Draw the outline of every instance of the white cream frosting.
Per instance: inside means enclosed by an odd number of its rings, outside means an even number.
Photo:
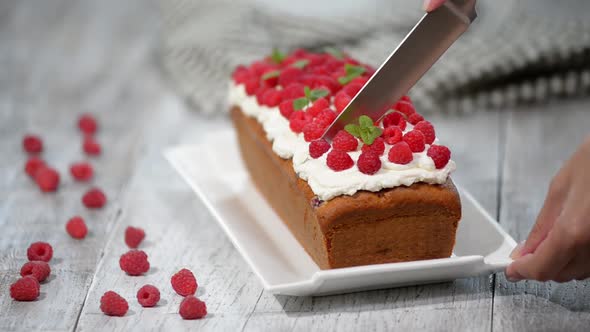
[[[259,105],[255,97],[246,95],[244,85],[237,85],[232,82],[229,89],[229,104],[240,107],[244,113],[256,119],[263,127],[275,153],[283,159],[292,158],[293,167],[298,176],[306,181],[313,191],[320,199],[325,201],[341,195],[352,195],[360,190],[376,192],[386,188],[391,188],[402,185],[407,186],[417,182],[423,182],[433,184],[441,184],[445,182],[450,174],[456,167],[452,159],[443,169],[436,169],[433,161],[427,154],[428,144],[423,152],[415,153],[413,161],[405,165],[396,164],[389,161],[387,156],[390,147],[387,143],[385,153],[381,156],[382,166],[378,172],[372,175],[364,174],[355,166],[343,171],[336,172],[329,168],[326,163],[327,153],[316,159],[310,157],[308,147],[309,143],[305,141],[302,134],[296,134],[290,130],[288,120],[281,115],[278,107],[268,107]],[[349,153],[355,163],[360,155],[361,150]],[[405,132],[411,130],[413,126],[409,125]]]

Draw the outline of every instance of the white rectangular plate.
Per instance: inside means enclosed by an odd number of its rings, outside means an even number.
[[[476,201],[467,191],[459,189],[462,201],[462,219],[459,226],[454,254],[451,258],[364,266],[326,270],[321,270],[310,257],[255,187],[241,159],[233,130],[227,130],[207,136],[202,144],[176,147],[165,152],[167,158],[203,201],[237,249],[260,279],[265,289],[271,293],[300,296],[335,294],[364,290],[386,288],[438,282],[502,271],[511,261],[509,255],[516,243]]]

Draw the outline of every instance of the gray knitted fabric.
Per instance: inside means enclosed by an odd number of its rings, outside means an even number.
[[[417,0],[377,0],[377,5],[345,14],[316,16],[296,14],[273,6],[262,6],[261,1],[233,0],[161,0],[164,28],[161,58],[164,69],[179,90],[197,110],[208,113],[223,112],[227,109],[226,100],[227,86],[231,72],[237,65],[250,62],[268,54],[274,46],[287,51],[299,47],[317,49],[327,46],[337,46],[362,61],[378,66],[423,14]],[[590,12],[590,1],[580,0],[555,1],[543,0],[479,0],[478,5],[479,18],[466,34],[462,36],[410,92],[420,112],[442,109],[453,110],[470,110],[474,103],[494,106],[541,101],[552,97],[585,94],[590,93],[590,24],[583,16]]]

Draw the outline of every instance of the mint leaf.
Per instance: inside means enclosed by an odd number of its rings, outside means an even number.
[[[272,61],[278,64],[282,63],[283,61],[286,57],[286,55],[278,50],[277,48],[273,48],[273,50],[270,57]]]
[[[371,145],[373,142],[375,138],[372,137],[368,131],[361,129],[360,136],[361,136],[361,140],[367,145]]]
[[[380,127],[374,126],[370,128],[370,134],[376,138],[380,136],[383,132],[383,131]]]
[[[317,90],[312,90],[310,93],[310,97],[308,98],[312,100],[310,101],[314,101],[320,98],[327,96],[329,93],[329,92],[323,89],[315,89]]]
[[[311,89],[309,87],[305,86],[304,88],[304,92],[305,96],[307,99],[311,99]]]
[[[293,102],[293,106],[294,110],[301,110],[306,107],[309,103],[309,99],[305,97],[300,97],[302,98],[295,99]]]
[[[278,70],[275,70],[268,72],[263,75],[262,75],[261,79],[263,80],[267,80],[268,79],[278,77],[280,75],[280,71]]]
[[[310,62],[310,61],[306,59],[302,59],[297,61],[290,65],[292,66],[301,69],[305,68]]]
[[[333,56],[338,59],[344,59],[345,55],[344,54],[341,50],[334,47],[326,47],[324,50],[325,52]]]
[[[371,118],[365,115],[363,115],[359,117],[359,124],[360,126],[365,128],[369,128],[373,127],[373,122]]]
[[[346,75],[338,78],[338,82],[342,85],[345,85],[349,83],[355,78],[362,76],[365,72],[366,68],[349,64],[345,64],[345,71]]]
[[[357,125],[353,124],[349,124],[344,127],[344,128],[348,133],[358,138],[359,136],[360,138],[360,127]]]

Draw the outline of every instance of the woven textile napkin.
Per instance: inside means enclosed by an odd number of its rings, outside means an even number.
[[[252,0],[160,0],[164,25],[161,54],[163,68],[180,92],[197,110],[207,113],[223,112],[227,109],[226,100],[227,87],[231,71],[239,64],[247,63],[268,54],[273,47],[285,50],[301,47],[317,49],[327,46],[337,46],[362,61],[378,66],[403,38],[423,13],[417,0],[378,0],[373,5],[342,14],[315,16],[288,11]],[[590,22],[583,17],[590,12],[590,1],[580,0],[555,1],[545,0],[479,0],[478,5],[479,17],[469,31],[460,38],[410,92],[420,112],[442,109],[451,110],[471,110],[474,103],[486,106],[502,106],[507,104],[537,102],[553,97],[586,94],[590,92]]]

